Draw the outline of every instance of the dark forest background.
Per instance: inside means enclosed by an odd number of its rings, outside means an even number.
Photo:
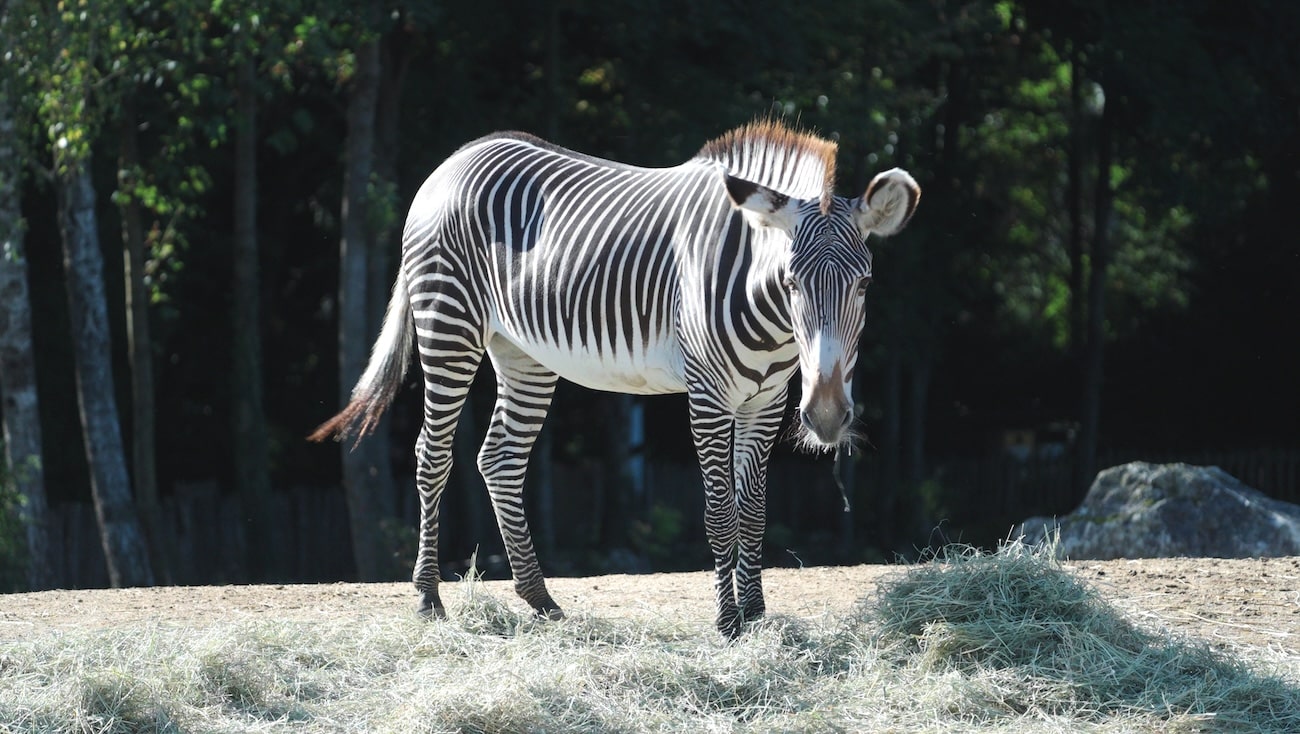
[[[140,583],[401,578],[413,558],[413,449],[421,401],[413,372],[379,437],[351,453],[302,438],[339,408],[373,340],[397,263],[404,210],[424,177],[461,144],[498,129],[525,130],[582,152],[646,166],[677,165],[727,129],[771,115],[838,141],[840,194],[856,195],[878,170],[901,165],[922,184],[922,204],[907,232],[876,244],[876,269],[855,389],[867,443],[840,464],[778,448],[770,493],[769,564],[863,562],[957,540],[989,546],[1027,516],[1069,512],[1100,467],[1132,458],[1218,462],[1270,494],[1300,502],[1300,362],[1296,351],[1300,257],[1294,228],[1300,181],[1300,5],[1291,2],[929,1],[781,2],[254,2],[9,0],[0,11],[4,58],[0,73],[0,387],[6,446],[0,548],[6,588]],[[530,506],[545,569],[561,573],[706,567],[699,489],[683,399],[614,397],[562,385],[530,472]],[[471,458],[494,397],[486,363],[458,436],[458,463],[443,505],[443,557],[454,574],[475,549],[486,568],[501,547]],[[842,512],[836,471],[854,511]]]

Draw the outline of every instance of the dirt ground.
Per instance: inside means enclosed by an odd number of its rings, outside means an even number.
[[[1300,558],[1266,559],[1158,559],[1068,563],[1066,567],[1142,624],[1206,639],[1218,647],[1268,647],[1287,655],[1300,655]],[[416,598],[409,583],[144,588],[119,590],[58,591],[0,596],[0,640],[18,638],[43,631],[154,622],[186,623],[198,628],[221,622],[268,617],[302,621],[412,614]],[[567,610],[609,617],[668,616],[707,624],[712,618],[711,572],[551,579],[552,596]],[[878,580],[901,570],[899,566],[865,565],[766,570],[764,576],[769,612],[805,617],[842,613],[875,590]],[[481,582],[488,591],[524,609],[523,603],[514,597],[508,581]],[[446,584],[442,595],[452,615],[464,594],[453,584]]]

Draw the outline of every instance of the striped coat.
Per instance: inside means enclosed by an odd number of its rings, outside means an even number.
[[[560,377],[594,389],[637,394],[685,393],[706,489],[706,526],[714,556],[719,630],[733,636],[764,611],[760,570],[767,460],[781,424],[789,379],[801,372],[800,430],[804,446],[825,450],[849,439],[852,408],[849,392],[863,320],[863,298],[873,273],[867,235],[890,235],[903,227],[917,204],[920,189],[898,168],[878,175],[862,196],[850,199],[833,195],[835,144],[766,121],[738,129],[706,145],[695,158],[670,169],[641,168],[585,156],[520,133],[495,134],[464,146],[431,174],[414,199],[405,229],[402,264],[380,339],[348,405],[312,437],[364,435],[390,402],[407,366],[412,340],[424,377],[424,423],[416,448],[422,512],[415,580],[424,614],[441,615],[437,562],[438,505],[451,466],[450,443],[463,401],[484,354],[493,362],[499,395],[479,460],[511,563],[517,590],[541,615],[561,615],[540,574],[523,510],[522,490],[527,458]]]

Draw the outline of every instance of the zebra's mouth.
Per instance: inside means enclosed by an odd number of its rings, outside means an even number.
[[[807,418],[807,410],[798,410],[798,419],[791,422],[787,438],[794,443],[797,450],[813,454],[829,453],[841,448],[851,449],[862,442],[863,436],[856,428],[851,411],[844,415],[843,422],[829,433],[819,432]]]

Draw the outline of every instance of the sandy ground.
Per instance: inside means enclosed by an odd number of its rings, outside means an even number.
[[[1268,647],[1288,655],[1300,655],[1300,558],[1264,559],[1159,559],[1069,563],[1066,567],[1142,624],[1203,638],[1222,648]],[[148,588],[117,590],[58,591],[0,596],[0,640],[15,639],[48,630],[86,628],[155,621],[188,624],[198,628],[222,622],[266,618],[303,621],[413,614],[415,598],[410,584],[339,584]],[[669,616],[708,623],[712,620],[711,572],[551,579],[552,594],[566,610],[610,617]],[[768,570],[764,574],[768,611],[803,617],[840,614],[874,591],[878,580],[901,571],[898,566],[867,565]],[[507,581],[481,582],[490,592],[524,610]],[[464,594],[448,583],[442,594],[452,615]]]

